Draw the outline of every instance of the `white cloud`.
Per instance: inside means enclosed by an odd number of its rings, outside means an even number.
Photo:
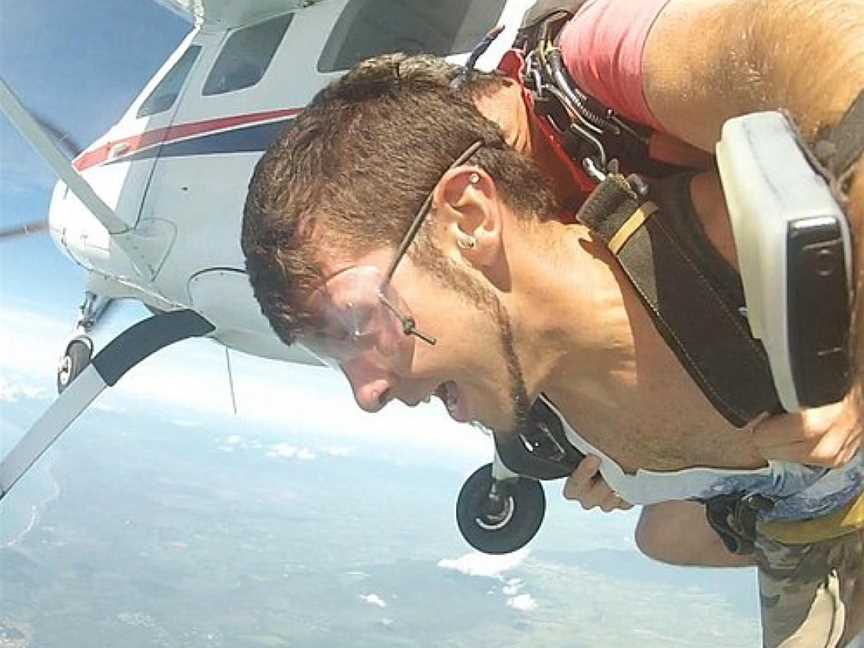
[[[443,559],[436,564],[442,568],[456,571],[469,576],[476,576],[496,578],[502,578],[501,574],[517,567],[526,559],[530,552],[529,548],[524,548],[512,553],[501,555],[491,555],[475,552],[467,554],[457,559]]]
[[[18,382],[14,382],[0,375],[0,401],[5,402],[15,402],[21,399],[48,399],[49,395],[44,388]]]
[[[346,572],[346,575],[356,577],[362,578],[366,578],[370,575],[369,574],[365,572],[357,570],[354,570]]]
[[[271,447],[267,454],[268,457],[294,458],[299,450],[296,447],[286,443],[280,443],[272,446]]]
[[[295,458],[299,460],[306,461],[314,460],[317,456],[315,452],[307,448],[299,448],[287,443],[278,443],[271,446],[267,453],[267,457],[292,459]]]
[[[333,457],[347,457],[351,455],[351,449],[344,447],[331,447],[322,449],[322,452],[327,455]]]
[[[52,375],[56,367],[61,353],[68,339],[70,326],[69,322],[63,323],[43,315],[15,308],[5,302],[0,315],[0,338],[7,340],[14,340],[14,344],[5,345],[3,353],[0,357],[0,369],[22,371],[34,377]]]
[[[387,608],[387,603],[383,599],[376,594],[372,593],[367,595],[360,595],[360,598],[370,605],[376,606],[382,608]]]
[[[244,450],[248,448],[249,444],[247,439],[240,435],[233,434],[223,438],[217,448],[218,450],[230,453],[240,450]],[[268,453],[268,456],[280,456],[277,454]]]
[[[90,406],[92,409],[104,412],[121,414],[127,411],[125,407],[116,404],[109,399],[99,399]],[[180,423],[176,422],[174,423],[180,426]]]
[[[203,421],[197,420],[195,419],[181,418],[170,421],[175,425],[179,427],[186,428],[196,428],[201,427],[204,425]]]
[[[524,585],[521,579],[517,578],[513,578],[508,580],[506,585],[502,588],[502,592],[507,596],[515,596]]]
[[[492,444],[488,438],[470,427],[452,422],[441,403],[412,409],[395,402],[374,416],[363,412],[356,406],[345,378],[331,370],[262,359],[236,352],[231,356],[239,420],[248,425],[278,425],[281,430],[301,429],[307,433],[332,435],[333,441],[322,441],[322,449],[309,452],[337,457],[353,454],[354,440],[395,449],[378,455],[383,461],[446,465],[457,471],[468,471],[492,458]],[[102,396],[101,402],[110,396],[112,408],[126,407],[130,411],[143,404],[176,420],[194,420],[197,414],[221,416],[233,413],[223,349],[209,340],[186,340],[148,358],[125,375],[118,385]],[[34,378],[50,398],[58,358],[68,340],[70,325],[69,321],[32,312],[37,306],[30,304],[5,304],[0,316],[0,338],[16,340],[0,357],[0,374],[21,373]],[[106,345],[108,325],[96,338],[96,352]],[[419,452],[404,452],[406,445]]]
[[[525,611],[525,612],[534,610],[537,606],[536,600],[529,594],[520,594],[507,600],[507,606],[520,611]]]

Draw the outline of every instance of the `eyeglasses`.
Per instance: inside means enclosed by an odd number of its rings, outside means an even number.
[[[310,298],[310,305],[318,314],[323,326],[301,336],[299,343],[316,356],[329,364],[343,365],[362,356],[377,366],[402,372],[411,367],[417,338],[430,345],[436,345],[436,338],[420,331],[407,305],[392,284],[392,279],[400,262],[411,245],[430,210],[434,188],[423,201],[398,247],[393,260],[384,273],[374,266],[350,266],[328,277]],[[476,141],[457,157],[444,173],[464,163],[483,145],[483,141]]]

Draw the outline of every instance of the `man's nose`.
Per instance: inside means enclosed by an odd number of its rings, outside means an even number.
[[[389,372],[361,358],[341,364],[341,368],[351,386],[356,401],[360,408],[371,413],[380,411],[389,402],[392,382]]]

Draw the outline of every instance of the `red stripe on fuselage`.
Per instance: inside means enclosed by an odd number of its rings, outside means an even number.
[[[109,160],[109,152],[125,144],[125,148],[111,159],[117,159],[128,156],[148,147],[194,136],[280,118],[293,116],[300,113],[302,109],[283,109],[181,124],[152,130],[128,137],[110,141],[96,148],[83,152],[72,162],[75,169],[80,172],[101,164]]]

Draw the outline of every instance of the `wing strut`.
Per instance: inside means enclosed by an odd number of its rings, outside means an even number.
[[[58,176],[76,196],[106,228],[110,234],[120,234],[130,229],[126,223],[117,217],[111,208],[101,199],[87,182],[79,175],[63,152],[26,109],[4,80],[0,77],[0,107],[23,136],[47,162]]]
[[[0,463],[0,500],[5,497],[13,486],[106,387],[114,386],[127,371],[158,350],[183,339],[203,336],[213,331],[215,326],[192,310],[179,310],[159,314],[137,323],[112,340],[70,384]]]

